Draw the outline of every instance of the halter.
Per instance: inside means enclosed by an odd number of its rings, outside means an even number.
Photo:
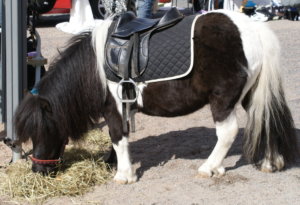
[[[49,160],[44,160],[35,158],[32,156],[28,156],[31,160],[33,163],[38,164],[44,164],[42,165],[51,164],[58,164],[62,162],[62,161],[61,157],[57,159]]]
[[[62,163],[63,159],[62,161],[62,156],[64,152],[65,148],[65,147],[68,143],[68,141],[70,140],[66,139],[63,145],[62,145],[60,153],[60,157],[57,159],[52,159],[48,160],[38,159],[32,156],[28,156],[31,160],[33,163],[38,164],[45,165],[50,164],[54,164],[54,165]]]

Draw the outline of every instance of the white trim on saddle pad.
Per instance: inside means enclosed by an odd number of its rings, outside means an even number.
[[[190,39],[191,47],[190,45],[191,53],[191,57],[190,66],[188,70],[183,74],[170,77],[165,78],[161,78],[152,80],[148,80],[144,82],[146,83],[148,83],[159,82],[164,81],[173,80],[185,77],[186,76],[190,73],[193,67],[194,63],[194,31],[195,24],[197,20],[201,15],[196,15],[194,19],[191,28],[191,41]]]

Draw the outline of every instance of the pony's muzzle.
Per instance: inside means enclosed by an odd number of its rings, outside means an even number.
[[[42,174],[44,176],[54,176],[56,175],[58,170],[58,166],[56,165],[49,165],[35,164],[36,163],[32,164],[32,170],[33,172]]]

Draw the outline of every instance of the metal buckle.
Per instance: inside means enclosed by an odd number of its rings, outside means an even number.
[[[118,83],[117,90],[117,95],[119,99],[120,99],[122,103],[133,103],[137,101],[138,93],[139,95],[139,90],[137,86],[137,83],[135,82],[130,78],[127,80],[123,79]],[[124,83],[128,83],[133,85],[134,86],[135,94],[136,97],[133,99],[123,99],[122,94],[123,84],[126,84]],[[121,93],[121,97],[120,95]]]

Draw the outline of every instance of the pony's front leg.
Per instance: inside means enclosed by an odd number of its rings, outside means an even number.
[[[212,152],[205,163],[201,166],[199,167],[198,171],[200,176],[203,177],[210,177],[214,175],[219,176],[221,176],[225,174],[225,170],[223,166],[222,167],[222,163],[227,153],[235,139],[236,136],[238,132],[238,125],[236,117],[235,111],[232,111],[231,113],[224,121],[220,122],[216,122],[216,131],[218,139],[217,143]]]
[[[124,184],[136,182],[137,180],[137,178],[132,168],[132,165],[130,159],[128,141],[128,137],[124,136],[123,136],[121,140],[120,139],[117,143],[113,143],[113,146],[116,152],[117,156],[117,162],[118,160],[117,167],[117,172],[114,178],[114,180],[118,183]]]
[[[114,150],[116,151],[117,159],[117,172],[114,178],[115,181],[122,184],[132,183],[137,181],[137,178],[132,168],[132,165],[130,160],[130,156],[128,140],[128,133],[124,133],[122,127],[122,118],[117,108],[116,102],[110,93],[108,93],[106,104],[103,114],[109,128],[109,131],[113,146]]]

